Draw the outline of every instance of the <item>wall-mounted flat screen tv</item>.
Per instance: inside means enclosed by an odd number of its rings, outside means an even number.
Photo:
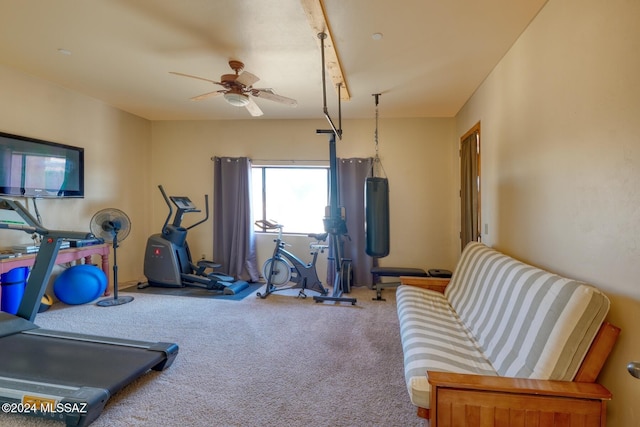
[[[80,198],[84,197],[84,149],[77,147],[10,134],[0,132],[0,195],[45,198],[63,198],[67,197]]]

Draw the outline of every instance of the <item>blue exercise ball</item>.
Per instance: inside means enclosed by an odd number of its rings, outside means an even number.
[[[65,304],[76,305],[88,303],[96,299],[104,293],[107,287],[107,278],[104,272],[98,267],[93,265],[86,264],[84,265],[77,265],[69,268],[64,271],[55,279],[53,287],[54,293],[57,298]]]

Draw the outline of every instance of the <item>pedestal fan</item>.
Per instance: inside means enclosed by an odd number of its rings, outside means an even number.
[[[129,218],[123,211],[113,208],[109,208],[98,211],[92,218],[90,224],[90,229],[94,236],[102,238],[107,242],[111,242],[113,247],[113,287],[114,297],[101,300],[97,302],[97,306],[105,307],[125,304],[135,299],[131,296],[118,297],[118,279],[117,250],[119,243],[127,237],[131,228],[131,223]]]

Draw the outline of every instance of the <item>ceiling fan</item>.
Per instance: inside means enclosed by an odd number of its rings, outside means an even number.
[[[296,100],[275,94],[272,89],[262,88],[254,88],[253,84],[260,80],[258,77],[253,74],[243,70],[245,65],[240,61],[236,60],[230,60],[229,65],[236,74],[223,74],[220,79],[220,82],[196,76],[177,72],[169,72],[172,74],[206,81],[224,87],[223,89],[203,94],[190,98],[192,101],[197,101],[220,95],[223,95],[226,101],[233,106],[241,107],[245,107],[252,116],[259,116],[264,115],[262,111],[252,98],[255,97],[273,101],[293,107],[297,106]]]

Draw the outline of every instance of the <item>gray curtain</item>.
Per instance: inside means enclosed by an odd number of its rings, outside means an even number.
[[[371,175],[372,170],[373,158],[356,158],[342,159],[338,158],[337,163],[338,169],[337,173],[338,177],[339,205],[345,208],[348,237],[343,238],[343,256],[352,260],[353,280],[353,286],[366,286],[372,289],[373,283],[370,271],[373,265],[374,259],[366,254],[365,219],[364,193],[365,179]],[[327,284],[332,285],[335,271],[335,265],[329,261]]]
[[[461,244],[462,250],[469,242],[480,240],[479,232],[478,203],[479,203],[478,196],[479,192],[478,183],[478,163],[477,132],[472,132],[469,136],[462,141],[461,146],[461,232]]]
[[[239,279],[250,281],[259,281],[259,272],[255,247],[255,238],[252,224],[251,201],[251,166],[249,158],[214,157],[214,260],[222,265],[221,270]]]

